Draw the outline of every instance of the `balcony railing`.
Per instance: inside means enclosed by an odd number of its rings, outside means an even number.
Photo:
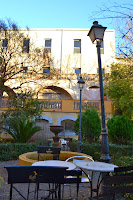
[[[62,109],[62,101],[45,101],[42,107],[44,109]]]
[[[99,109],[99,102],[82,102],[82,108],[87,109],[89,107],[93,107],[97,109],[98,111]],[[74,102],[74,109],[80,109],[80,102],[76,102],[78,101]]]
[[[43,104],[41,104],[43,110],[44,108],[44,111],[48,111],[52,112],[50,111],[65,112],[71,112],[69,113],[73,112],[76,113],[74,112],[79,112],[80,106],[80,101],[78,100],[44,100]],[[82,108],[87,109],[85,108],[91,107],[95,108],[99,113],[101,110],[101,106],[100,101],[86,101],[88,100],[84,101],[83,99],[82,104]],[[105,112],[107,113],[111,113],[113,112],[112,107],[112,102],[110,101],[105,101]],[[10,106],[11,105],[10,102],[12,100],[4,99],[2,100],[1,111],[3,108],[3,110]]]

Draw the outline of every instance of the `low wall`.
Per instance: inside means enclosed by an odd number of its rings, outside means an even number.
[[[31,152],[25,153],[19,156],[19,165],[31,165],[36,162],[38,161],[38,154],[36,150],[35,152]],[[93,157],[87,155],[87,154],[75,152],[65,151],[61,151],[59,156],[59,160],[65,161],[68,158],[74,156],[87,156],[91,158]],[[53,160],[53,155],[51,154],[42,154],[41,158],[43,155],[44,160]]]

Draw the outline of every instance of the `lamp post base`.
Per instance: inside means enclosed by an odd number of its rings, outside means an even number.
[[[102,154],[100,158],[101,161],[108,163],[110,163],[111,158],[110,158],[109,154]]]

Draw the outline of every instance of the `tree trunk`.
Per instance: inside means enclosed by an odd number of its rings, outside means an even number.
[[[0,89],[0,109],[2,105],[2,103],[3,91],[4,90]]]

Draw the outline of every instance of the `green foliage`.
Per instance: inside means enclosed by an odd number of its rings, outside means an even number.
[[[112,163],[119,166],[124,166],[133,165],[133,149],[132,145],[123,145],[109,144],[109,154],[111,158],[111,163]],[[92,156],[92,158],[96,161],[102,161],[100,160],[101,154],[101,144],[97,144],[91,143],[93,144],[83,143],[82,146],[82,152],[88,155]],[[71,151],[77,151],[77,149],[78,141],[74,140],[73,139],[71,143],[70,141],[70,147]]]
[[[94,141],[96,141],[100,135],[101,131],[101,121],[99,116],[97,112],[94,108],[90,108],[88,109],[83,113],[82,114],[81,123],[82,135],[83,139],[91,143]],[[75,122],[74,127],[74,131],[75,129],[76,133],[78,133],[79,127],[79,115],[77,119]]]
[[[14,138],[15,142],[25,142],[40,129],[39,127],[35,126],[35,122],[33,121],[33,117],[35,120],[35,118],[39,119],[43,111],[42,107],[43,107],[44,102],[39,101],[36,97],[35,99],[35,95],[29,92],[22,92],[11,100],[9,105],[8,110],[3,112],[0,119],[0,126],[1,130],[3,130],[7,132]],[[8,125],[8,129],[7,127]]]
[[[133,117],[133,84],[132,80],[133,74],[133,67],[132,65],[120,64],[112,64],[111,69],[111,74],[107,74],[105,75],[106,81],[106,85],[105,89],[107,93],[107,94],[113,102],[114,103],[117,110],[117,114],[124,114],[131,118]]]
[[[127,116],[123,115],[121,116],[117,116],[112,118],[108,120],[107,124],[109,137],[109,140],[114,143],[119,144],[127,144],[133,141],[133,124],[132,122]]]
[[[36,145],[37,146],[46,146],[47,143],[46,140],[42,140],[43,139],[39,140],[35,141],[37,142],[27,143],[29,142],[25,143],[17,143],[7,144],[1,143],[0,146],[0,161],[16,160],[18,159],[19,155],[23,154],[24,153],[35,151],[37,151]]]
[[[42,107],[44,106],[44,101],[39,101],[35,94],[30,92],[23,91],[22,90],[20,94],[17,94],[17,97],[12,98],[9,102],[8,111],[3,113],[4,116],[10,115],[12,116],[16,116],[22,114],[24,114],[27,118],[32,119],[32,118],[38,116],[36,117],[40,117],[43,111]]]
[[[20,115],[17,117],[18,116],[13,116],[6,119],[5,122],[5,128],[6,132],[7,132],[14,138],[15,142],[22,143],[24,143],[28,141],[36,132],[40,130],[40,127],[39,127],[35,125],[35,121],[32,121],[28,119],[27,118],[25,115]]]

